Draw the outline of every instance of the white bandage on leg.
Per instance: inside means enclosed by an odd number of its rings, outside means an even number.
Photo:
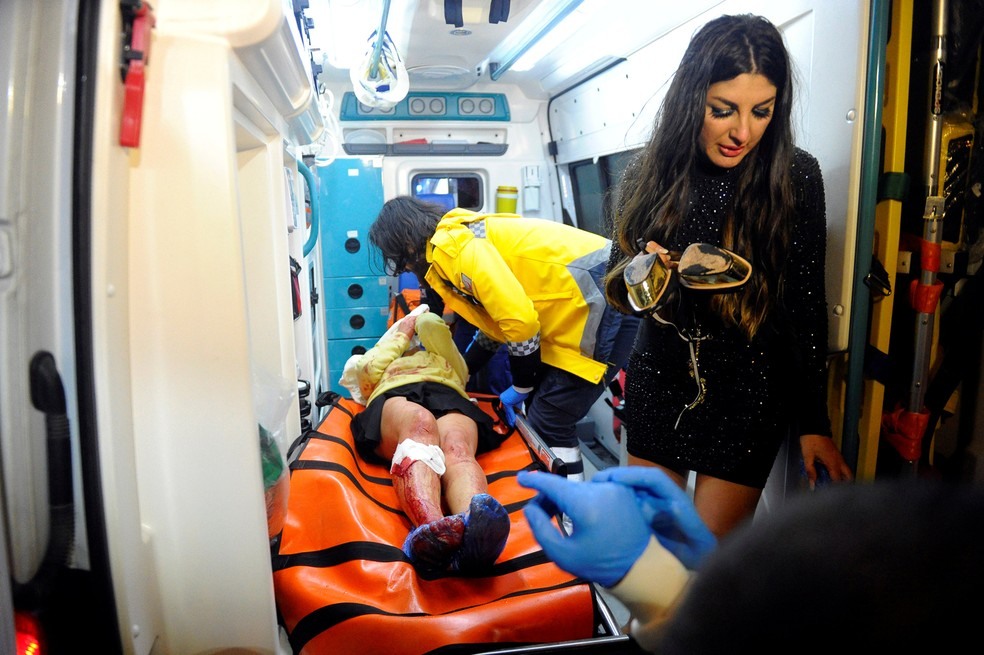
[[[398,445],[393,457],[390,472],[394,473],[401,464],[407,459],[412,463],[420,460],[440,476],[446,472],[445,455],[439,446],[431,444],[423,444],[410,439],[406,439]]]

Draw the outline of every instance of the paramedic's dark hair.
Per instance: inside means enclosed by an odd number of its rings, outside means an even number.
[[[782,34],[767,18],[751,15],[725,15],[708,22],[692,38],[660,108],[650,140],[629,166],[617,191],[615,238],[623,251],[621,260],[614,261],[606,282],[606,292],[614,307],[631,314],[622,277],[626,262],[637,252],[637,240],[667,243],[688,211],[693,177],[703,152],[700,141],[709,86],[747,73],[764,75],[777,89],[772,119],[758,146],[746,155],[731,214],[725,224],[722,244],[752,261],[753,277],[739,294],[720,294],[722,319],[739,325],[747,335],[752,337],[770,310],[778,292],[793,219],[794,201],[790,172],[795,151],[791,125],[793,78]]]
[[[410,267],[422,281],[426,266],[426,245],[435,232],[438,223],[446,212],[443,206],[434,203],[426,202],[410,196],[399,196],[386,202],[368,231],[368,239],[382,254],[384,267],[387,273],[398,274]]]

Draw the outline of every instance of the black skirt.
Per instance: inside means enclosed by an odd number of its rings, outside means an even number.
[[[695,378],[688,344],[670,327],[660,326],[650,319],[645,321],[627,370],[625,397],[627,416],[627,453],[676,470],[690,470],[751,487],[764,488],[782,442],[789,431],[788,394],[777,386],[785,376],[773,366],[772,344],[759,338],[750,343],[735,330],[721,330],[697,346],[698,371],[703,381],[703,398],[697,403],[701,391]]]
[[[387,398],[402,397],[427,409],[438,418],[450,413],[459,413],[474,419],[478,428],[478,440],[477,455],[498,447],[505,437],[494,430],[492,418],[476,404],[464,398],[452,388],[439,383],[425,381],[403,385],[392,389],[373,399],[364,411],[356,415],[350,424],[358,453],[368,461],[388,464],[374,452],[381,440],[380,428],[383,406]]]

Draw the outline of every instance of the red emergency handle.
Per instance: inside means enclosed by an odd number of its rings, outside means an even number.
[[[151,5],[144,2],[134,9],[131,44],[125,55],[129,61],[124,82],[124,94],[120,132],[120,145],[124,147],[139,147],[145,84],[145,72],[149,57],[152,30],[155,24],[155,19]]]

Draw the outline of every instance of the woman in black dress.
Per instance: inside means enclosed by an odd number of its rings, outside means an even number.
[[[797,436],[811,485],[817,477],[816,463],[824,465],[834,481],[852,479],[852,472],[831,439],[826,390],[825,211],[821,172],[815,157],[793,145],[791,125],[792,81],[788,56],[780,32],[765,18],[745,15],[713,19],[694,35],[666,95],[651,138],[626,172],[619,189],[615,234],[606,291],[612,304],[627,314],[638,310],[628,300],[624,275],[626,267],[644,246],[660,255],[671,269],[676,263],[670,253],[699,242],[727,249],[752,265],[746,283],[724,291],[676,283],[680,269],[670,275],[672,283],[660,299],[656,316],[648,311],[627,370],[626,396],[628,464],[659,465],[684,487],[689,471],[697,472],[694,500],[700,515],[719,538],[753,514],[783,439],[793,430]]]

